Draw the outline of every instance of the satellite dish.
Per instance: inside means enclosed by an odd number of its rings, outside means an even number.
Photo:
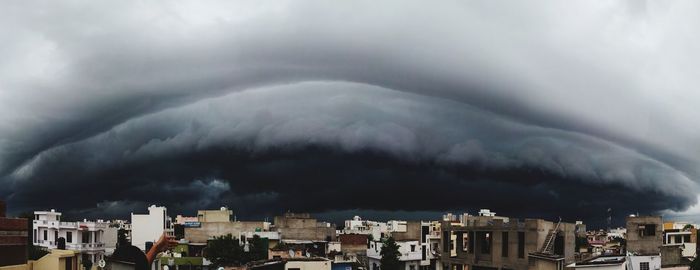
[[[106,263],[104,259],[100,259],[102,260],[98,261],[98,265],[100,268],[104,268],[106,265]]]
[[[295,254],[294,250],[290,249],[289,251],[289,255],[292,259],[295,255]]]
[[[169,270],[169,269],[168,265],[165,265],[161,268],[164,270]]]

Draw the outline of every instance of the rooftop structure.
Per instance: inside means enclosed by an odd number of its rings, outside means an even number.
[[[72,222],[67,222],[61,221],[62,213],[56,211],[52,209],[49,211],[34,211],[35,219],[33,222],[33,235],[34,245],[40,246],[49,249],[54,249],[58,248],[60,239],[64,241],[66,249],[79,252],[84,260],[88,260],[94,263],[104,258],[105,250],[105,245],[103,241],[105,230],[109,223],[102,220],[92,221],[87,220]]]

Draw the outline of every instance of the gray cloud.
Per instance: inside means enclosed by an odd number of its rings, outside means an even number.
[[[32,204],[26,194],[39,183],[58,189],[63,183],[93,183],[96,175],[120,175],[122,169],[159,160],[163,163],[214,149],[235,149],[253,157],[264,156],[281,148],[302,152],[308,146],[320,146],[349,154],[376,151],[391,159],[417,164],[428,162],[439,168],[469,167],[492,172],[533,169],[570,184],[593,185],[603,188],[618,185],[633,192],[652,192],[669,199],[649,210],[681,210],[696,203],[698,163],[698,93],[691,88],[697,84],[698,40],[691,26],[697,24],[697,3],[684,1],[638,4],[573,2],[511,3],[477,3],[445,2],[428,6],[420,3],[314,2],[221,3],[209,5],[185,1],[166,4],[130,2],[25,3],[18,0],[0,11],[1,56],[0,80],[0,180],[12,187],[0,193],[24,207]],[[143,179],[138,177],[125,182],[184,183],[160,171]],[[189,182],[211,176],[212,172],[194,171]],[[122,201],[116,191],[112,198],[91,201]],[[278,191],[259,190],[260,194],[274,194]]]

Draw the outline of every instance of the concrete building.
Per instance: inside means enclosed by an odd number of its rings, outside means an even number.
[[[326,222],[319,222],[307,213],[286,213],[282,216],[276,216],[274,219],[274,226],[271,230],[279,232],[282,239],[284,240],[288,239],[322,241],[336,241],[336,231],[334,225]]]
[[[161,207],[153,205],[148,208],[149,214],[131,214],[131,228],[132,226],[131,237],[132,245],[137,247],[145,252],[146,242],[155,243],[161,236],[164,233],[168,235],[173,235],[173,228],[171,222],[171,218],[168,216],[166,207]]]
[[[279,240],[279,234],[273,233],[266,234],[262,232],[269,232],[270,224],[262,221],[235,221],[237,222],[228,221],[224,222],[203,222],[195,226],[187,226],[184,228],[185,232],[184,238],[191,243],[198,244],[196,243],[206,244],[208,239],[212,239],[215,237],[231,234],[236,238],[241,239],[241,235],[245,236],[259,231],[259,236],[265,238],[275,240]]]
[[[21,218],[9,218],[5,217],[5,205],[3,201],[0,201],[0,267],[24,264],[27,262],[27,255],[28,220]]]
[[[626,217],[627,241],[627,251],[629,255],[627,258],[630,270],[651,269],[661,269],[661,248],[663,244],[663,229],[662,218],[659,216],[633,216]]]
[[[400,255],[399,260],[401,265],[399,269],[404,270],[416,270],[420,269],[420,264],[422,257],[420,240],[402,240],[395,243],[399,246]],[[381,257],[380,253],[383,245],[381,241],[374,240],[370,242],[370,246],[367,250],[368,266],[370,270],[380,270],[380,264]]]
[[[325,258],[290,258],[286,259],[271,260],[251,263],[248,268],[252,270],[331,270],[332,264],[330,260]]]
[[[222,207],[218,210],[199,210],[197,216],[198,222],[226,222],[233,221],[232,216],[233,218],[233,212],[226,207]]]
[[[563,269],[564,265],[574,263],[575,231],[575,223],[558,223],[537,219],[527,219],[523,222],[516,219],[487,215],[489,216],[465,216],[462,222],[442,221],[442,254],[440,258],[444,269],[454,270],[491,269]]]
[[[342,234],[356,234],[371,235],[373,239],[380,239],[389,233],[388,226],[386,222],[382,222],[366,220],[362,220],[359,216],[354,216],[352,220],[346,220],[342,231],[339,232]]]
[[[362,234],[338,234],[338,239],[341,244],[341,252],[344,254],[358,254],[365,255],[369,246],[368,239],[368,235]]]
[[[628,263],[625,256],[619,255],[614,256],[601,256],[595,257],[579,262],[571,264],[567,266],[568,269],[583,270],[627,270]]]
[[[65,239],[65,249],[79,252],[83,261],[87,261],[96,262],[104,258],[105,250],[105,245],[103,241],[104,232],[108,225],[108,223],[101,220],[93,221],[89,221],[85,220],[76,222],[67,222],[61,221],[62,213],[56,212],[53,208],[49,211],[34,211],[33,232],[34,245],[44,247],[48,249],[56,249],[60,238]]]

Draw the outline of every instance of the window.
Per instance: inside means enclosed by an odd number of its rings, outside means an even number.
[[[654,236],[656,232],[656,224],[645,224],[641,225],[638,225],[638,233],[640,237],[650,236]]]
[[[82,235],[82,243],[90,243],[90,236],[89,232],[83,232]]]
[[[464,232],[456,232],[456,250],[464,250],[464,244],[462,240],[463,238]]]
[[[415,270],[415,265],[409,265],[409,270]]]
[[[443,231],[443,250],[447,252],[448,251],[450,250],[450,243],[449,243],[451,232],[449,231]]]
[[[424,243],[428,242],[427,241],[427,236],[429,233],[429,227],[427,226],[422,226],[421,242]]]
[[[410,245],[410,248],[411,252],[415,252],[416,245]]]
[[[72,232],[66,232],[66,241],[67,243],[71,243],[72,241]]]
[[[47,232],[45,229],[43,232],[43,238],[44,240],[48,240],[47,233]]]
[[[640,270],[647,270],[651,269],[649,267],[649,262],[640,262],[639,267]]]
[[[501,241],[502,245],[501,249],[502,257],[508,257],[508,232],[502,232],[502,237]]]
[[[518,232],[518,258],[524,258],[525,250],[525,233],[523,232]]]
[[[475,247],[475,232],[470,232],[469,235],[469,253],[474,253]]]
[[[54,241],[57,241],[58,239],[58,231],[54,231]]]
[[[422,259],[420,260],[426,260],[427,257],[426,246],[422,246]]]
[[[479,233],[478,234],[479,240],[480,250],[482,254],[490,254],[491,250],[491,233],[487,232],[481,232]]]
[[[34,243],[38,243],[38,233],[36,229],[32,230],[34,231],[33,238]]]
[[[470,248],[469,239],[469,232],[465,232],[462,237],[462,239],[463,251],[468,252]]]

